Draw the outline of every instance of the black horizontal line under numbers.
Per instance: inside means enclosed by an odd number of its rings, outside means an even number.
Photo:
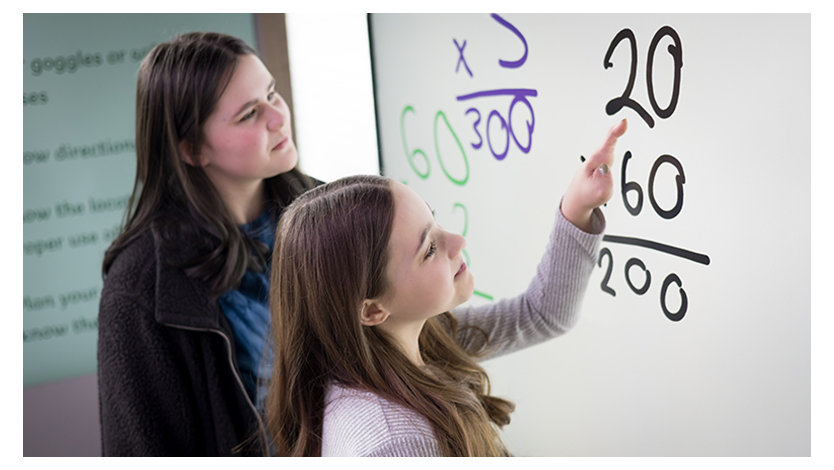
[[[683,258],[705,265],[710,265],[710,259],[707,255],[661,243],[638,238],[613,235],[603,235],[603,241],[606,242],[638,246],[662,252]]]

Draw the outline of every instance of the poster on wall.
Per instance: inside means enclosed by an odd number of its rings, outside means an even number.
[[[23,387],[94,373],[96,369],[96,351],[98,302],[102,283],[101,266],[104,251],[117,234],[133,187],[136,168],[134,136],[136,79],[139,64],[153,46],[180,33],[192,31],[217,31],[235,35],[255,46],[254,22],[252,14],[23,14]]]

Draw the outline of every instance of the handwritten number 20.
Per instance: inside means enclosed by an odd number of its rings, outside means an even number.
[[[648,52],[646,72],[646,81],[649,99],[652,108],[659,117],[665,119],[671,116],[676,108],[680,92],[681,70],[683,66],[682,59],[682,46],[680,38],[676,31],[667,25],[658,30],[650,44]],[[624,107],[632,108],[647,124],[650,128],[654,128],[654,120],[644,107],[630,97],[637,74],[637,47],[634,33],[627,28],[620,31],[614,38],[610,44],[604,59],[604,68],[607,69],[614,66],[610,60],[614,51],[623,40],[628,39],[631,53],[631,64],[628,82],[622,95],[609,101],[606,106],[606,113],[613,116]],[[674,61],[674,75],[671,101],[665,109],[659,106],[654,93],[653,74],[654,57],[660,41],[664,36],[668,36],[674,41],[667,48]]]

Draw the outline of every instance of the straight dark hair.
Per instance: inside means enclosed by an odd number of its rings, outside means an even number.
[[[230,81],[240,56],[257,54],[253,48],[238,38],[220,33],[196,32],[180,35],[153,48],[142,62],[138,74],[136,97],[136,141],[137,168],[134,186],[119,234],[107,250],[103,262],[104,277],[118,254],[152,225],[157,227],[164,248],[176,250],[187,240],[190,256],[181,265],[189,276],[206,282],[216,297],[237,286],[247,269],[263,270],[268,259],[268,248],[243,235],[203,168],[186,164],[180,151],[181,143],[188,146],[192,155],[198,154],[205,140],[204,126]],[[277,211],[316,183],[296,168],[265,180],[267,208]]]

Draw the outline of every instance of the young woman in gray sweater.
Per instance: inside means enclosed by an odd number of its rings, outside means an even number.
[[[516,297],[477,307],[459,307],[473,294],[473,277],[462,259],[463,237],[443,230],[434,220],[432,212],[412,189],[379,175],[344,178],[305,193],[288,208],[279,224],[272,264],[270,301],[276,357],[267,400],[267,422],[277,456],[509,456],[496,429],[508,423],[513,403],[490,395],[488,376],[476,361],[518,350],[562,334],[575,323],[605,224],[599,207],[610,198],[614,188],[610,172],[615,142],[626,130],[625,120],[613,127],[599,150],[580,167],[563,197],[545,254],[527,291]]]

